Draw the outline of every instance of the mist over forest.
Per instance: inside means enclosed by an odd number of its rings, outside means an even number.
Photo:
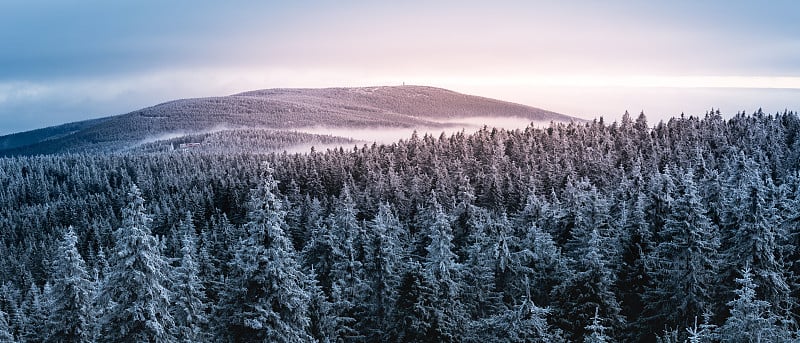
[[[414,133],[393,143],[369,143],[300,153],[230,150],[224,143],[240,137],[249,142],[268,139],[263,130],[206,132],[215,149],[179,149],[180,141],[171,142],[173,150],[145,144],[139,150],[111,153],[76,153],[0,158],[0,337],[8,342],[77,341],[464,342],[642,342],[742,342],[755,341],[786,342],[798,339],[800,248],[800,120],[794,112],[738,114],[727,120],[713,110],[703,116],[686,116],[651,124],[643,114],[616,122],[595,121],[533,125],[523,129],[485,128],[434,135]],[[280,138],[306,140],[308,132]]]

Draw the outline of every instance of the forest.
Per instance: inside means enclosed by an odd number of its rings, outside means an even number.
[[[238,151],[148,150],[113,153],[59,154],[0,158],[0,342],[673,342],[800,342],[800,119],[794,112],[739,114],[725,118],[715,109],[703,116],[682,116],[650,125],[643,113],[635,118],[626,113],[619,122],[553,123],[549,127],[506,130],[487,127],[472,134],[415,135],[390,145],[375,144],[301,153],[251,153]]]

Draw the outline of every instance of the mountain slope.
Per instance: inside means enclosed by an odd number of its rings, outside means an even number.
[[[264,129],[289,131],[312,127],[355,128],[401,127],[405,128],[440,127],[454,126],[453,120],[472,117],[495,118],[521,118],[532,121],[573,121],[579,119],[537,108],[430,87],[416,86],[304,89],[269,89],[241,93],[229,96],[176,100],[121,115],[69,124],[0,137],[0,156],[42,154],[66,152],[103,152],[123,150],[148,141],[223,130]]]

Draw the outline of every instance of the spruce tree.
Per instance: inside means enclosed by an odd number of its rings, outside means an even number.
[[[431,327],[427,335],[430,339],[441,341],[455,341],[463,332],[466,318],[460,300],[460,274],[461,268],[456,259],[457,257],[453,251],[452,232],[450,218],[443,210],[432,193],[429,211],[434,219],[433,224],[425,228],[429,242],[426,248],[426,254],[423,261],[422,276],[423,284],[421,298],[422,303],[430,307],[426,312],[430,314]]]
[[[122,226],[114,232],[115,243],[109,258],[109,272],[103,285],[99,301],[106,310],[100,321],[100,336],[97,341],[108,342],[133,341],[164,342],[174,342],[175,338],[172,333],[173,319],[169,312],[171,296],[168,286],[169,266],[159,250],[159,242],[151,233],[150,225],[152,221],[145,211],[144,200],[138,187],[134,185],[128,193],[127,202],[122,210]]]
[[[740,181],[730,187],[731,194],[726,201],[726,206],[729,210],[727,227],[728,225],[729,235],[724,253],[725,263],[728,280],[732,281],[735,272],[747,266],[751,269],[753,281],[758,287],[760,295],[774,306],[789,310],[794,305],[790,298],[790,289],[787,280],[787,272],[781,254],[784,250],[781,241],[784,235],[781,225],[783,221],[778,214],[778,199],[776,199],[776,188],[771,181],[762,182],[752,161],[742,162]]]
[[[13,335],[13,331],[9,324],[8,315],[4,311],[0,310],[0,342],[7,343],[12,343],[16,342]]]
[[[530,282],[533,287],[529,287],[525,285],[524,291],[528,292],[531,301],[542,306],[549,306],[553,300],[550,296],[552,290],[564,281],[568,273],[568,261],[564,258],[560,248],[555,243],[550,234],[544,231],[538,226],[534,224],[529,227],[523,239],[521,244],[524,248],[521,255],[522,263],[525,266],[526,282]]]
[[[328,276],[330,283],[330,295],[332,306],[337,322],[337,337],[348,340],[354,340],[363,339],[364,331],[364,325],[363,321],[367,315],[366,301],[370,298],[372,289],[367,282],[364,264],[364,249],[366,236],[364,228],[357,220],[357,209],[349,191],[349,187],[345,186],[339,197],[334,203],[335,208],[325,223],[330,228],[330,245],[329,258],[330,268]]]
[[[615,334],[623,327],[625,320],[620,313],[621,309],[615,294],[613,286],[615,279],[613,274],[607,266],[608,263],[602,249],[602,238],[596,229],[591,231],[589,238],[584,247],[577,248],[583,253],[577,253],[581,257],[577,260],[570,260],[571,269],[564,282],[553,289],[551,296],[554,302],[555,313],[554,320],[556,325],[572,336],[572,340],[578,340],[586,334],[586,329],[599,307],[602,317],[608,318],[610,334]]]
[[[46,325],[49,309],[38,285],[31,284],[22,304],[20,308],[23,315],[21,329],[18,336],[20,341],[29,342],[38,342],[42,341],[47,337],[43,329]]]
[[[313,340],[309,334],[308,306],[310,297],[305,288],[307,280],[297,260],[293,246],[285,231],[285,211],[281,200],[277,192],[277,183],[268,170],[258,187],[251,192],[245,227],[247,237],[236,244],[234,258],[229,267],[231,271],[226,292],[222,297],[219,314],[224,327],[218,329],[217,334],[225,336],[234,341],[299,342]]]
[[[309,323],[309,332],[313,339],[321,343],[328,343],[335,342],[336,336],[337,322],[330,302],[320,286],[313,268],[306,272],[307,278],[306,289],[309,295],[308,315]]]
[[[741,287],[735,291],[737,298],[727,303],[731,310],[731,315],[720,329],[720,334],[723,341],[730,342],[786,342],[791,335],[779,326],[780,318],[772,312],[770,302],[756,298],[756,285],[753,280],[750,268],[744,268],[741,278],[735,280]]]
[[[92,307],[93,285],[86,270],[86,266],[76,247],[77,239],[74,229],[70,227],[65,233],[57,248],[52,260],[53,270],[51,277],[51,287],[48,295],[50,312],[46,328],[48,342],[92,342],[92,334],[93,316]]]
[[[207,340],[205,329],[208,322],[206,315],[205,291],[202,283],[198,276],[199,272],[196,260],[196,235],[191,212],[187,212],[185,219],[178,224],[181,238],[180,245],[180,258],[179,265],[174,269],[172,288],[173,295],[172,314],[175,321],[175,336],[178,342],[195,342]]]
[[[368,224],[372,244],[368,254],[367,275],[370,280],[372,292],[369,301],[370,305],[368,320],[369,331],[368,336],[370,340],[380,340],[384,328],[388,326],[390,319],[389,317],[395,305],[401,274],[402,276],[403,242],[401,234],[402,227],[394,213],[392,207],[387,203],[381,203],[375,216]]]
[[[646,303],[645,314],[642,318],[650,322],[652,329],[657,330],[666,326],[672,328],[683,328],[691,326],[695,316],[701,316],[707,311],[711,310],[715,296],[716,272],[719,263],[718,250],[720,243],[718,230],[706,216],[706,210],[700,199],[693,178],[691,171],[679,176],[679,192],[670,214],[666,219],[663,229],[658,234],[659,243],[648,257],[646,264],[648,277],[653,280],[644,296]]]
[[[595,309],[595,313],[591,323],[585,328],[588,333],[584,338],[583,343],[606,343],[610,341],[610,339],[605,332],[607,329],[602,323],[602,319],[599,314],[599,307]]]

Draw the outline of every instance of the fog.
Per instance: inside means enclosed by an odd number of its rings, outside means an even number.
[[[206,130],[188,132],[183,130],[170,132],[156,135],[152,135],[145,138],[137,142],[128,148],[135,148],[142,145],[150,143],[178,138],[186,136],[208,134],[222,131],[233,130],[237,128],[226,125],[220,124]]]
[[[493,117],[469,117],[446,120],[437,121],[448,126],[444,128],[440,127],[419,127],[397,128],[384,127],[372,128],[345,128],[319,127],[294,129],[294,131],[305,133],[321,135],[328,135],[353,139],[356,142],[346,143],[336,143],[320,145],[305,144],[294,146],[284,150],[289,153],[308,153],[312,147],[317,151],[342,148],[351,149],[355,146],[371,145],[372,143],[383,144],[391,144],[401,140],[408,140],[416,130],[419,138],[427,134],[438,138],[442,133],[448,136],[458,132],[472,133],[486,126],[511,130],[518,129],[524,129],[531,125],[535,127],[548,127],[551,122],[533,122],[526,118],[508,117],[503,118]]]

